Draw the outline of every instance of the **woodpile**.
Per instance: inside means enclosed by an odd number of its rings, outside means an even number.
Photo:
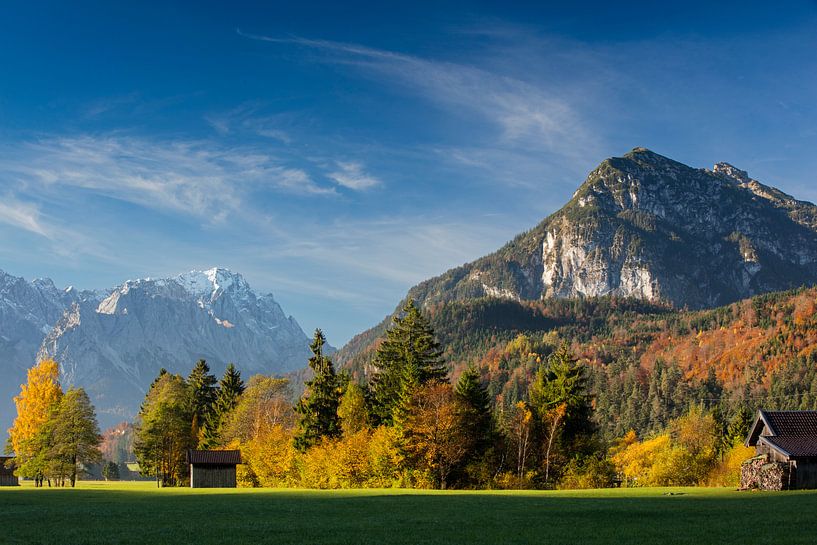
[[[783,490],[788,488],[789,476],[789,469],[788,464],[781,462],[770,462],[767,455],[759,455],[743,462],[741,469],[741,475],[740,488],[745,490],[749,489],[772,490]]]

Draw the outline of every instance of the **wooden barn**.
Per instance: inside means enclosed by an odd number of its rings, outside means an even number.
[[[240,451],[236,450],[189,450],[187,456],[190,472],[190,482],[191,488],[236,488],[236,466],[241,463]]]
[[[745,444],[756,448],[756,456],[743,463],[741,475],[741,488],[755,488],[775,490],[792,489],[817,488],[817,411],[769,411],[760,409],[747,437]]]
[[[14,457],[0,456],[0,486],[19,486],[19,482],[18,477],[14,475],[14,469],[12,465]]]

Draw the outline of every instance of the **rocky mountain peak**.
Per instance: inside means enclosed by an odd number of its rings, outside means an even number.
[[[286,315],[271,295],[256,294],[241,274],[216,267],[205,271],[192,271],[168,278],[145,278],[127,281],[115,288],[97,291],[59,290],[49,279],[27,280],[0,273],[0,374],[9,380],[0,381],[1,399],[10,400],[25,377],[25,371],[37,358],[52,357],[60,363],[62,383],[66,386],[83,386],[92,397],[103,425],[110,425],[134,415],[147,387],[161,366],[175,373],[187,374],[195,360],[206,358],[214,373],[220,374],[228,363],[233,363],[248,377],[253,373],[282,374],[304,367],[309,355],[309,340],[295,319]],[[12,410],[7,404],[0,405],[0,426],[8,427]]]
[[[712,171],[717,174],[721,174],[741,183],[748,183],[752,181],[748,174],[748,172],[737,168],[730,164],[725,162],[721,162],[714,165]]]
[[[636,148],[621,157],[608,158],[589,174],[569,202],[528,232],[522,234],[495,253],[426,281],[411,290],[410,295],[420,301],[434,302],[489,296],[524,300],[545,297],[583,297],[612,295],[638,298],[679,307],[702,308],[721,305],[761,293],[817,283],[817,207],[750,178],[747,173],[727,163],[720,163],[711,170],[694,168],[644,148]]]

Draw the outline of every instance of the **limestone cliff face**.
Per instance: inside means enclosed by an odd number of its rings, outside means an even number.
[[[639,147],[622,157],[605,160],[589,176],[566,205],[530,231],[519,236],[497,252],[414,287],[409,295],[427,303],[484,296],[526,299],[615,295],[671,304],[676,307],[702,308],[720,305],[761,293],[817,283],[817,207],[750,178],[747,173],[723,162],[710,170],[692,168]]]

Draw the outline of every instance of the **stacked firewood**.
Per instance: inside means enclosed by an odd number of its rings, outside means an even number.
[[[789,469],[787,464],[780,462],[769,462],[767,455],[759,455],[743,462],[741,470],[741,474],[740,489],[782,490],[787,488],[788,483]]]

